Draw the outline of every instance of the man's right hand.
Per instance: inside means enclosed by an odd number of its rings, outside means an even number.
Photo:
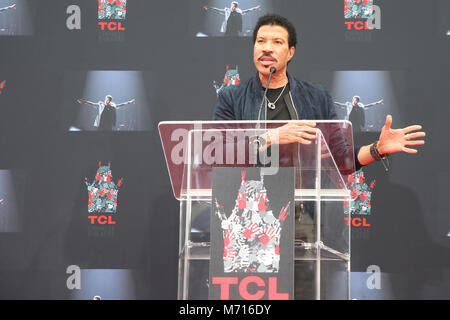
[[[203,6],[203,9],[207,11],[209,8],[208,6]]]
[[[80,104],[82,104],[82,100],[80,99],[75,100]]]
[[[275,143],[282,145],[283,144],[299,143],[308,145],[312,143],[312,140],[316,140],[316,128],[315,130],[316,123],[312,122],[292,122],[275,129],[269,129],[269,131],[262,135],[266,142],[265,148],[266,148]]]

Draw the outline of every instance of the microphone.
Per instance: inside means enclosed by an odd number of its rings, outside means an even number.
[[[266,87],[263,97],[263,98],[260,105],[258,116],[258,122],[256,126],[256,129],[260,129],[260,118],[263,104],[268,90],[272,75],[277,71],[275,67],[272,66],[270,69],[270,73]]]
[[[259,109],[258,116],[258,121],[255,127],[255,131],[260,130],[261,124],[260,120],[262,108],[268,90],[272,75],[277,71],[276,68],[272,66],[270,69],[270,73],[266,87]],[[260,141],[257,134],[255,141],[253,141],[254,145],[254,152],[256,159],[258,159],[258,153],[260,142]],[[257,164],[256,160],[255,166]]]

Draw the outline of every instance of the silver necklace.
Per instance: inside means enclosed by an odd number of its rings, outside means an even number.
[[[287,85],[287,83],[286,83],[283,88],[281,92],[277,98],[274,102],[270,102],[268,98],[267,97],[266,95],[265,98],[266,99],[268,103],[268,107],[273,110],[276,108],[276,104],[278,100],[279,100],[283,93]]]

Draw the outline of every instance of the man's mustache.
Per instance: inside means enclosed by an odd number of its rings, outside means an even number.
[[[276,58],[272,57],[270,54],[266,53],[262,54],[258,59],[259,60],[264,57],[268,57],[272,59],[276,62],[278,62]]]

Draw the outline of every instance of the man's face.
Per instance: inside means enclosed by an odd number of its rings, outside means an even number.
[[[295,51],[295,47],[289,47],[288,39],[289,37],[288,31],[284,27],[276,25],[264,25],[259,28],[254,45],[254,64],[259,73],[266,75],[270,74],[270,68],[275,67],[277,72],[286,72],[287,64],[293,56]]]
[[[105,97],[105,105],[109,105],[111,101],[112,100],[108,97]]]
[[[353,98],[352,103],[353,106],[356,106],[359,101],[357,98]]]
[[[236,4],[232,3],[231,5],[231,9],[230,7],[231,11],[234,11],[236,8],[237,7]]]

